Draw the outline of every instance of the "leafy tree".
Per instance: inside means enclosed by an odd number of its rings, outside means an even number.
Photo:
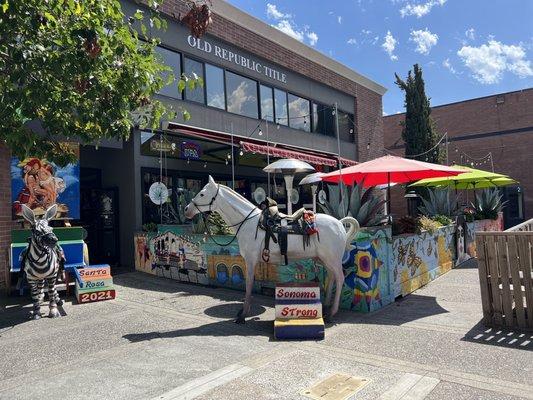
[[[406,109],[405,120],[401,123],[402,127],[402,137],[405,144],[405,155],[409,157],[424,161],[439,163],[441,156],[439,149],[436,145],[439,139],[434,122],[431,117],[431,113],[430,102],[425,93],[425,86],[422,74],[422,70],[417,63],[414,66],[414,76],[410,69],[407,78],[404,82],[396,73],[396,83],[405,93],[405,105]],[[434,147],[434,151],[427,152]],[[426,153],[420,156],[415,156],[424,153]]]
[[[0,140],[6,144],[17,157],[23,158],[31,154],[64,164],[72,160],[74,156],[70,147],[61,143],[69,140],[84,143],[95,143],[104,138],[128,139],[133,125],[132,112],[136,111],[138,125],[157,128],[162,117],[172,118],[176,111],[168,109],[159,101],[151,98],[163,86],[174,82],[181,91],[187,84],[192,88],[201,83],[198,79],[173,76],[168,68],[160,62],[155,52],[159,40],[150,36],[151,29],[165,29],[165,21],[159,17],[156,2],[147,0],[147,8],[138,11],[130,18],[124,16],[119,0],[0,0],[0,124]],[[181,110],[186,120],[189,116],[185,110]]]

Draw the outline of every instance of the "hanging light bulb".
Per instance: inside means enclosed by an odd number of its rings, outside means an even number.
[[[353,128],[350,128],[349,132],[351,133],[349,134],[353,134],[354,132]]]
[[[260,129],[259,128],[258,135],[260,136],[264,135],[263,134],[262,130]]]
[[[239,153],[240,156],[243,156],[244,154],[243,150],[241,149]]]
[[[203,167],[206,168],[207,166],[207,162],[205,162]]]
[[[335,116],[335,110],[332,110],[332,115]]]
[[[227,159],[231,159],[231,155],[229,152],[227,155]]]
[[[190,164],[190,160],[191,159],[187,158],[187,164]]]
[[[227,166],[228,164],[228,160],[226,158],[225,163]]]

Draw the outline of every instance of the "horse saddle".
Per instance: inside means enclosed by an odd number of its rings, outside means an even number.
[[[313,213],[304,209],[306,208],[301,208],[290,215],[284,214],[279,211],[276,201],[270,198],[268,198],[259,205],[262,211],[258,224],[258,229],[260,228],[265,231],[265,246],[262,253],[262,257],[263,261],[268,262],[270,258],[270,253],[269,246],[270,240],[279,245],[281,253],[284,257],[285,266],[288,264],[287,252],[288,244],[288,235],[290,234],[302,236],[304,249],[306,245],[309,245],[309,235],[317,231],[309,232],[306,213]]]

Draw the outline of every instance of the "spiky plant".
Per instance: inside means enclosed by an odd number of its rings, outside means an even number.
[[[472,204],[475,210],[475,219],[497,219],[499,214],[507,202],[502,202],[502,195],[497,188],[483,189],[480,193],[476,194],[476,204]]]
[[[451,193],[449,189],[436,189],[434,190],[428,189],[428,198],[421,197],[423,205],[419,207],[420,212],[425,216],[432,217],[439,215],[443,215],[448,217],[452,217],[457,215],[459,211],[458,205],[457,196]]]
[[[378,211],[382,210],[385,201],[374,193],[375,187],[364,188],[362,182],[359,184],[355,184],[352,188],[348,188],[345,184],[333,185],[328,185],[329,200],[320,205],[324,213],[339,219],[349,216],[355,217],[361,226],[375,226],[380,224],[385,217]]]

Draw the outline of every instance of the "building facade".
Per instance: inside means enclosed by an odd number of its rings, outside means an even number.
[[[503,188],[504,196],[508,202],[504,215],[506,226],[512,226],[521,221],[533,218],[533,166],[531,162],[533,149],[533,88],[499,94],[433,107],[431,114],[440,135],[448,134],[448,162],[500,173],[507,175],[519,181],[520,185]],[[403,145],[400,122],[405,119],[405,114],[397,114],[384,117],[384,138],[387,151],[403,155]],[[402,187],[393,191],[392,212],[400,216],[406,214],[406,203],[402,199],[405,192]],[[446,154],[445,140],[440,150]]]
[[[152,131],[135,130],[128,141],[80,147],[81,219],[72,223],[84,226],[90,234],[87,239],[92,262],[110,262],[133,267],[134,252],[133,235],[148,223],[183,223],[181,208],[206,182],[209,173],[219,182],[228,184],[250,199],[258,188],[267,188],[267,176],[261,169],[270,161],[287,155],[309,161],[318,171],[338,167],[339,155],[342,165],[370,159],[383,154],[382,96],[386,89],[378,84],[221,0],[212,1],[213,23],[201,40],[191,36],[188,28],[179,21],[189,11],[184,1],[166,0],[161,10],[168,23],[166,31],[153,33],[162,39],[158,52],[163,62],[171,67],[175,76],[196,74],[202,78],[204,85],[193,90],[186,89],[181,94],[175,86],[164,87],[157,97],[176,110],[186,109],[192,117],[186,122],[181,118],[163,123],[160,130]],[[149,191],[152,184],[161,180],[170,190],[170,201],[163,211],[150,200]],[[9,248],[10,232],[14,224],[9,211],[0,215],[0,248]],[[8,188],[10,155],[7,149],[0,147],[0,166]],[[286,198],[281,177],[274,177],[276,182],[272,195],[282,202]],[[122,4],[125,15],[133,15],[142,4],[126,0]],[[0,285],[6,286],[8,266],[2,257],[0,261]],[[2,209],[10,210],[11,193],[6,191],[1,194]],[[301,189],[298,206],[310,203],[309,193]],[[112,207],[104,218],[101,213],[103,197]]]

